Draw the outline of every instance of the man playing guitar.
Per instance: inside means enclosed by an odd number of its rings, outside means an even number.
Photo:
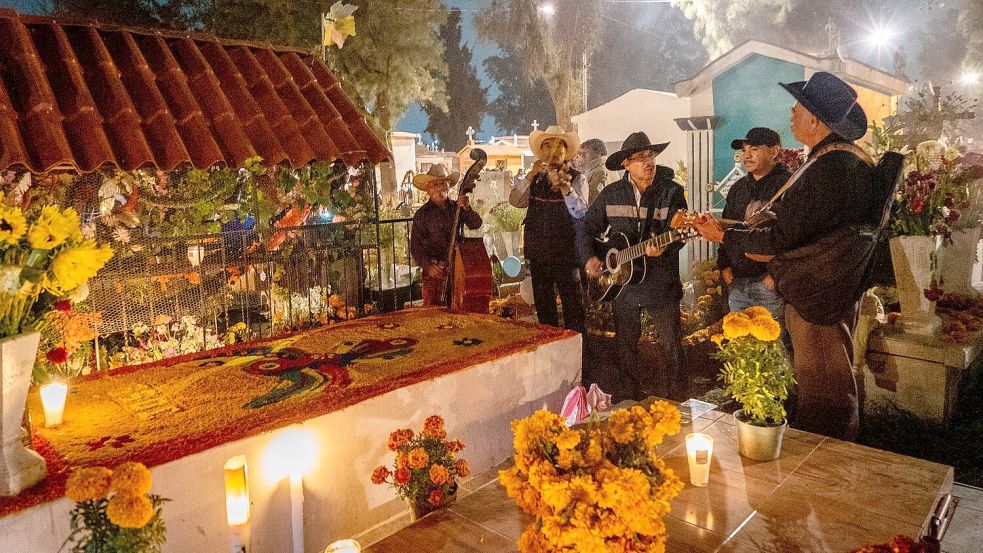
[[[622,233],[635,243],[668,231],[671,218],[676,212],[687,208],[683,188],[673,181],[674,171],[668,167],[656,165],[655,159],[669,144],[652,144],[644,132],[635,132],[625,140],[621,149],[608,157],[605,165],[610,171],[625,170],[624,177],[603,189],[577,225],[577,251],[588,275],[597,275],[602,269],[602,261],[594,254],[593,241],[611,234]],[[641,312],[643,308],[649,313],[665,349],[666,369],[664,375],[669,397],[685,393],[679,381],[682,364],[681,333],[679,311],[682,289],[679,273],[679,252],[681,244],[676,242],[663,249],[648,245],[643,259],[646,264],[645,279],[638,283],[626,285],[613,303],[614,322],[616,331],[619,363],[618,382],[613,382],[612,392],[619,398],[642,399],[653,390],[644,390],[640,377],[649,382],[655,368],[639,366],[638,341],[641,335]]]

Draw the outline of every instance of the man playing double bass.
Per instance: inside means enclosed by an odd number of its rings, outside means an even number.
[[[448,276],[447,257],[453,231],[453,225],[456,206],[461,205],[460,220],[468,229],[477,229],[483,224],[479,214],[470,207],[468,195],[462,195],[456,202],[448,201],[448,189],[458,183],[460,176],[458,172],[449,173],[442,165],[434,164],[427,173],[414,176],[413,185],[429,195],[429,199],[414,215],[410,242],[411,254],[414,260],[423,270],[422,293],[424,306],[438,305]]]

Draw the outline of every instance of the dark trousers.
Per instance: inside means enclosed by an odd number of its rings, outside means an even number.
[[[641,367],[638,343],[641,336],[641,311],[646,310],[664,347],[665,368],[662,375],[667,387],[666,394],[670,396],[681,393],[680,379],[683,357],[679,302],[672,302],[668,307],[643,307],[632,301],[619,299],[613,302],[613,311],[622,388],[619,398],[629,398],[640,400],[653,391],[650,384],[656,380],[656,367]]]
[[[564,328],[582,333],[585,333],[585,314],[581,292],[580,271],[576,265],[560,265],[530,261],[530,272],[533,288],[534,299],[538,320],[542,324],[554,326],[559,326],[556,298],[558,292],[563,307]]]
[[[785,305],[785,319],[793,346],[793,367],[796,380],[798,398],[794,424],[796,428],[843,440],[855,441],[859,428],[859,403],[858,388],[853,368],[853,345],[851,334],[855,319],[855,312],[833,325],[816,325],[804,320],[790,304]]]

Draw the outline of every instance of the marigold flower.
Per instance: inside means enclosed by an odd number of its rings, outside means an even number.
[[[379,466],[374,469],[372,473],[371,480],[375,485],[383,484],[389,476],[390,472],[388,468],[384,466]]]
[[[410,481],[411,475],[410,469],[404,466],[397,469],[393,476],[395,483],[399,485],[405,485]]]
[[[458,452],[464,449],[465,445],[460,439],[454,439],[447,442],[446,443],[447,450],[452,453]]]
[[[106,508],[106,515],[112,523],[122,528],[141,528],[147,524],[154,515],[154,510],[151,501],[144,495],[133,495],[125,493],[118,493],[110,499]]]
[[[429,473],[430,481],[437,485],[441,485],[447,482],[450,476],[446,467],[440,464],[435,464],[430,467]]]
[[[112,471],[103,467],[89,467],[76,470],[69,478],[66,483],[66,496],[76,502],[81,502],[106,498],[110,490]]]
[[[577,446],[580,442],[581,437],[579,432],[571,430],[568,430],[557,436],[556,443],[557,447],[562,450],[567,450],[572,449]]]
[[[444,492],[439,489],[433,489],[429,495],[428,500],[429,503],[434,506],[440,506],[444,501]]]
[[[112,478],[112,491],[119,493],[134,495],[141,495],[150,491],[152,484],[152,476],[146,466],[141,463],[135,462],[127,462],[122,464],[113,471]]]
[[[723,318],[723,329],[725,338],[731,340],[748,335],[751,330],[751,318],[741,312],[730,312]]]
[[[401,447],[410,441],[414,435],[413,431],[409,429],[398,429],[390,434],[388,442],[388,448],[392,451],[396,452]]]
[[[54,364],[61,364],[67,362],[69,356],[66,348],[62,347],[57,347],[50,350],[46,353],[46,359],[50,362]]]
[[[446,432],[444,430],[444,419],[438,415],[432,415],[425,420],[422,433],[425,435],[441,438],[441,439],[446,436]]]
[[[415,448],[408,453],[408,464],[410,468],[416,469],[420,469],[427,465],[429,457],[426,451],[422,448]]]
[[[458,477],[465,478],[469,476],[471,472],[469,465],[467,461],[463,459],[458,459],[455,463],[455,471]]]
[[[336,293],[329,296],[328,303],[331,308],[337,311],[346,308],[346,303],[343,297],[339,294]]]
[[[406,467],[408,463],[407,456],[405,453],[399,453],[396,457],[396,467],[397,469],[401,468]]]
[[[724,335],[722,334],[713,334],[710,338],[711,341],[715,344],[719,346],[721,345],[724,339]]]
[[[773,341],[778,339],[781,333],[781,328],[779,323],[770,317],[766,318],[758,318],[752,319],[752,323],[750,331],[751,335],[755,338],[762,341]]]

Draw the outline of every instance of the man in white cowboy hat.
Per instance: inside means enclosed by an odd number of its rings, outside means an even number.
[[[625,140],[620,150],[608,156],[604,166],[610,171],[625,170],[623,177],[603,188],[588,209],[577,230],[577,250],[588,276],[598,275],[602,264],[593,251],[593,241],[605,233],[623,233],[633,244],[668,231],[672,215],[677,211],[687,209],[683,188],[673,181],[674,171],[670,168],[656,164],[656,156],[667,148],[668,143],[652,144],[644,132],[634,132]],[[646,250],[646,275],[643,281],[625,286],[613,303],[613,311],[619,362],[618,382],[607,383],[618,398],[643,399],[654,391],[654,368],[640,366],[638,343],[641,333],[641,311],[647,310],[665,349],[665,395],[680,397],[684,393],[682,341],[679,312],[682,288],[679,272],[679,252],[682,244],[674,244],[660,250],[650,245]]]
[[[793,175],[783,195],[775,223],[765,228],[725,230],[712,216],[698,227],[704,239],[722,243],[731,251],[763,259],[808,247],[845,228],[870,222],[872,210],[871,161],[852,143],[867,132],[867,116],[857,101],[857,93],[849,84],[828,72],[817,72],[807,81],[779,84],[797,100],[791,110],[791,129],[795,138],[810,148],[806,164]],[[776,277],[779,292],[785,301],[785,322],[791,338],[798,397],[794,423],[796,427],[840,439],[855,440],[859,426],[858,386],[853,372],[851,332],[856,319],[856,302],[863,292],[830,290],[828,295],[855,294],[842,310],[833,315],[834,323],[821,322],[815,307],[803,303],[791,294],[792,286],[810,286],[807,282],[785,282]],[[851,268],[832,260],[823,266],[822,271],[847,273]],[[810,259],[803,258],[787,261],[806,268]],[[823,320],[831,317],[824,313]]]
[[[470,229],[477,229],[483,224],[479,214],[470,207],[468,195],[464,195],[455,202],[448,201],[449,187],[456,186],[461,175],[457,172],[448,173],[443,165],[435,164],[425,173],[417,174],[413,179],[413,186],[429,194],[429,200],[417,210],[413,217],[410,243],[411,255],[423,272],[422,286],[423,304],[427,306],[437,305],[445,282],[447,270],[446,261],[452,235],[454,215],[457,206],[461,206],[460,221]]]
[[[550,126],[544,131],[534,130],[529,137],[530,147],[537,159],[530,171],[511,191],[509,201],[515,207],[528,208],[524,223],[524,254],[529,264],[537,316],[540,323],[555,326],[559,325],[555,296],[560,295],[563,311],[564,327],[581,333],[585,331],[579,267],[575,251],[575,219],[582,216],[587,206],[587,182],[584,176],[570,165],[580,145],[577,134],[564,132],[560,126]]]

